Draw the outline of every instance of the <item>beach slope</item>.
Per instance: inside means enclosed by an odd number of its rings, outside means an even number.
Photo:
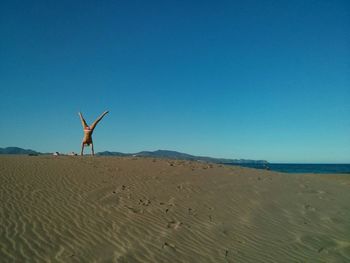
[[[350,262],[350,175],[338,175],[286,174],[260,170],[187,161],[127,157],[27,156],[0,156],[0,198],[1,204],[0,233],[0,254],[1,262],[205,262]]]

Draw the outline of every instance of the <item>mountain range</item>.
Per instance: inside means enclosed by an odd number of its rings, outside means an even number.
[[[115,152],[107,151],[99,152],[95,155],[104,156],[117,156],[121,157],[126,156],[142,157],[163,158],[174,159],[189,160],[206,162],[217,163],[222,163],[222,164],[226,163],[245,164],[250,163],[263,164],[267,164],[268,162],[264,160],[237,159],[215,158],[211,157],[199,156],[192,155],[175,151],[165,150],[158,150],[154,151],[143,151],[136,153],[127,153]],[[24,149],[17,147],[8,147],[6,148],[0,148],[0,154],[13,154],[32,155],[36,155],[51,154],[49,153],[42,153],[32,150],[28,149]]]
[[[25,149],[17,147],[7,147],[5,148],[0,148],[0,154],[11,154],[28,155],[36,155],[43,154],[30,149]]]

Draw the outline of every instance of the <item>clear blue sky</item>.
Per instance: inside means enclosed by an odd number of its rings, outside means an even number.
[[[0,92],[1,102],[0,147],[15,146],[43,151],[79,152],[82,132],[77,112],[81,110],[89,123],[106,109],[110,111],[93,133],[96,151],[108,150],[126,152],[162,149],[175,150],[192,154],[218,157],[263,159],[274,162],[350,162],[350,1],[280,1],[129,1],[12,1],[2,1],[0,13]]]

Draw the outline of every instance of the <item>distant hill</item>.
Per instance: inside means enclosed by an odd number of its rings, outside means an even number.
[[[158,157],[163,158],[180,159],[193,159],[196,157],[185,153],[175,152],[177,151],[161,150],[157,150],[155,151],[144,151],[137,153],[133,154],[137,156],[148,157]]]
[[[128,154],[117,152],[103,151],[105,152],[100,152],[96,153],[96,155],[105,156],[117,156],[121,157],[125,156],[129,156],[132,154]]]
[[[24,149],[17,147],[7,147],[5,148],[0,148],[0,154],[20,154],[31,155],[37,155],[42,154],[33,150],[28,149]]]
[[[217,163],[226,164],[224,163],[231,164],[267,164],[268,162],[264,160],[235,159],[231,159],[217,158],[210,157],[196,156],[188,154],[175,151],[165,150],[158,150],[154,151],[143,151],[136,153],[126,153],[106,151],[102,152],[99,152],[95,155],[104,156],[117,156],[121,157],[126,156],[131,156],[146,157],[159,158],[176,159],[197,161]],[[50,154],[48,153],[42,153],[29,149],[24,149],[17,147],[9,147],[5,148],[0,148],[0,154],[8,154],[31,155],[35,155]]]
[[[110,151],[101,152],[97,153],[97,155],[106,156],[131,156],[146,157],[163,158],[176,159],[187,160],[200,161],[216,163],[222,163],[222,164],[226,163],[241,164],[246,163],[263,164],[267,164],[268,162],[264,160],[260,160],[238,159],[230,159],[218,158],[198,156],[191,155],[189,154],[166,150],[157,150],[155,151],[144,151],[136,153],[128,154],[117,152],[108,152]]]

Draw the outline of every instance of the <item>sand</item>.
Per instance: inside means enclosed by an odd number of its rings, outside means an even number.
[[[87,157],[61,156],[1,156],[0,161],[0,199],[1,203],[0,236],[0,262],[7,262],[350,262],[350,175],[287,174],[244,168],[185,161],[176,161],[146,158]]]

